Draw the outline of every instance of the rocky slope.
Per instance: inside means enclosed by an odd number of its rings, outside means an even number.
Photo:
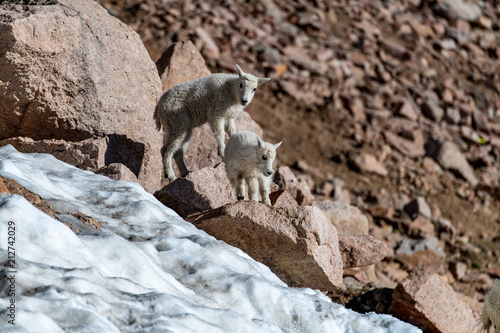
[[[499,275],[500,189],[500,92],[499,3],[493,2],[448,0],[438,1],[294,1],[268,0],[248,3],[243,1],[129,1],[125,3],[101,0],[101,4],[139,33],[153,60],[157,60],[172,42],[192,40],[213,71],[233,71],[236,62],[245,70],[273,78],[273,82],[259,92],[247,110],[262,127],[269,140],[284,140],[278,156],[281,165],[289,165],[312,190],[316,201],[328,198],[352,203],[362,209],[370,219],[370,233],[386,241],[394,252],[377,267],[377,285],[394,287],[414,265],[439,273],[478,310],[486,292]],[[354,280],[364,281],[359,274],[353,272]]]
[[[136,1],[120,2],[100,1],[113,14],[132,26],[141,36],[150,53],[150,60],[136,34],[93,2],[33,0],[26,6],[10,0],[0,5],[0,36],[9,43],[0,55],[0,89],[2,145],[12,144],[22,152],[47,152],[71,164],[121,180],[138,181],[160,201],[197,226],[265,263],[288,285],[320,288],[333,299],[361,312],[372,311],[391,314],[427,330],[469,332],[486,293],[499,275],[499,213],[500,105],[497,82],[497,4],[454,1],[317,2],[268,0],[250,4],[236,1],[214,2]],[[214,71],[234,71],[236,61],[245,71],[272,78],[237,119],[237,127],[261,133],[271,142],[285,141],[278,153],[279,162],[272,197],[273,208],[251,203],[232,204],[235,200],[216,151],[214,138],[207,126],[195,130],[186,159],[191,175],[160,187],[159,147],[161,138],[148,116],[160,90],[164,91],[175,84],[211,73],[204,62]],[[33,22],[47,25],[42,33],[33,28]],[[86,227],[78,221],[73,230]],[[122,51],[124,40],[130,52]],[[61,222],[76,221],[76,215]],[[242,223],[231,224],[237,217]]]

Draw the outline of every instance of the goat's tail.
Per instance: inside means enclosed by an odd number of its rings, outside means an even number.
[[[158,131],[161,129],[161,125],[160,108],[160,104],[158,103],[155,108],[154,117],[154,119],[156,123],[156,127]]]

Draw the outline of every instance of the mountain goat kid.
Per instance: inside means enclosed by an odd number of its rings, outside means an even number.
[[[481,332],[489,332],[492,325],[494,326],[495,333],[500,333],[500,280],[497,280],[494,286],[487,296],[485,300],[484,306],[480,318],[479,323]]]
[[[269,81],[269,78],[259,78],[251,74],[244,73],[236,64],[238,75],[219,73],[182,83],[173,87],[163,94],[157,104],[154,114],[157,129],[160,130],[162,126],[164,131],[163,146],[161,150],[165,177],[173,181],[175,177],[172,167],[172,157],[174,157],[182,177],[190,173],[184,162],[184,155],[188,147],[193,129],[206,123],[210,125],[218,144],[218,154],[223,158],[225,146],[225,130],[231,136],[236,130],[234,119],[251,101],[259,84]]]
[[[235,190],[238,200],[243,200],[245,196],[245,181],[248,187],[249,200],[258,201],[260,191],[261,202],[270,205],[269,192],[270,185],[272,180],[273,168],[272,164],[276,156],[276,149],[283,143],[273,144],[262,141],[259,136],[252,132],[248,131],[239,131],[231,136],[225,149],[224,159],[227,176]]]

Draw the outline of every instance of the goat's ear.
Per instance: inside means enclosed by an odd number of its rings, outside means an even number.
[[[273,148],[277,149],[282,143],[282,141],[281,141],[273,146],[275,147]]]
[[[238,74],[240,78],[244,76],[245,74],[238,65],[237,63],[236,65]]]
[[[261,84],[266,82],[270,80],[270,78],[258,78],[258,84]]]
[[[261,149],[263,145],[263,143],[260,137],[258,135],[257,138],[258,148]]]

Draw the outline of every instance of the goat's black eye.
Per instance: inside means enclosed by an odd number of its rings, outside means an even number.
[[[269,158],[265,155],[263,155],[262,158],[264,161],[268,159]]]
[[[254,93],[256,90],[256,88],[254,88],[253,91]]]
[[[244,84],[240,83],[240,89],[243,89],[243,85]]]

